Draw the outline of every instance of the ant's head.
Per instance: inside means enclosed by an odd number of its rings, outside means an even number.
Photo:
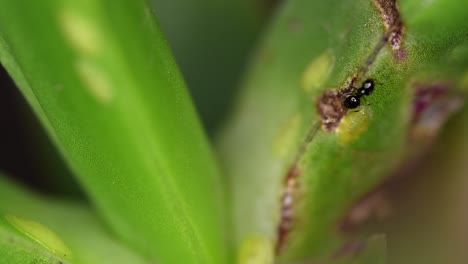
[[[346,97],[343,102],[344,107],[348,109],[354,109],[360,106],[360,100],[358,96],[352,95],[350,95]]]

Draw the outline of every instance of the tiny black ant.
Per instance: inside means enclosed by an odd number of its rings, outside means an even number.
[[[364,96],[368,96],[373,92],[374,88],[374,84],[373,80],[369,79],[362,84],[362,86],[353,94],[349,95],[345,98],[343,102],[343,106],[348,109],[354,109],[360,106],[360,98]]]

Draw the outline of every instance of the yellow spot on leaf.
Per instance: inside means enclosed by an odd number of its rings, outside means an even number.
[[[72,258],[71,252],[70,250],[56,233],[39,223],[31,220],[16,216],[10,215],[6,215],[5,218],[9,223],[19,231],[28,237],[48,250],[58,256],[68,259]]]
[[[82,59],[77,62],[76,66],[78,74],[81,79],[90,92],[99,102],[103,103],[107,103],[111,101],[113,97],[113,92],[111,87],[111,83],[104,69],[91,60],[86,59]]]
[[[98,27],[92,23],[90,19],[88,19],[84,16],[75,13],[71,11],[66,11],[61,14],[59,18],[59,22],[66,37],[69,43],[78,51],[85,54],[96,54],[99,49],[100,37],[100,33],[96,30]]]
[[[332,69],[334,62],[334,58],[332,52],[328,50],[324,52],[310,63],[305,70],[303,74],[301,82],[301,86],[306,92],[310,92],[314,89],[318,88],[323,85]]]
[[[468,91],[468,70],[466,70],[463,74],[460,81],[459,80],[459,85],[461,89],[466,91],[467,89]]]
[[[243,244],[242,242],[240,253],[238,257],[238,264],[272,264],[274,261],[274,257],[273,246],[272,242],[268,239],[264,237],[258,236],[251,236],[244,240]]]
[[[285,155],[291,148],[298,131],[300,123],[300,114],[295,114],[289,118],[285,124],[281,127],[278,134],[275,139],[274,146],[274,153],[281,156]]]
[[[348,143],[355,140],[364,132],[368,129],[371,113],[369,107],[360,107],[358,111],[352,111],[354,110],[349,111],[346,115],[341,121],[336,131],[339,139],[341,143]]]

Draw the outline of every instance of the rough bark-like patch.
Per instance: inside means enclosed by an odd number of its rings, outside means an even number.
[[[400,62],[407,58],[406,51],[405,52],[403,45],[404,26],[402,21],[396,0],[374,0],[375,6],[379,9],[381,16],[382,21],[388,33],[388,41],[393,51],[393,55],[395,59]]]

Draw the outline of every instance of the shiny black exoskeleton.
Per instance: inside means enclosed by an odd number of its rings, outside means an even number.
[[[350,109],[354,109],[360,106],[360,98],[364,96],[368,96],[373,92],[374,88],[374,84],[373,80],[369,79],[367,79],[357,91],[355,94],[349,95],[344,99],[343,104],[345,108]]]
[[[360,96],[350,95],[346,97],[343,103],[344,107],[348,109],[352,109],[356,108],[360,106]]]

